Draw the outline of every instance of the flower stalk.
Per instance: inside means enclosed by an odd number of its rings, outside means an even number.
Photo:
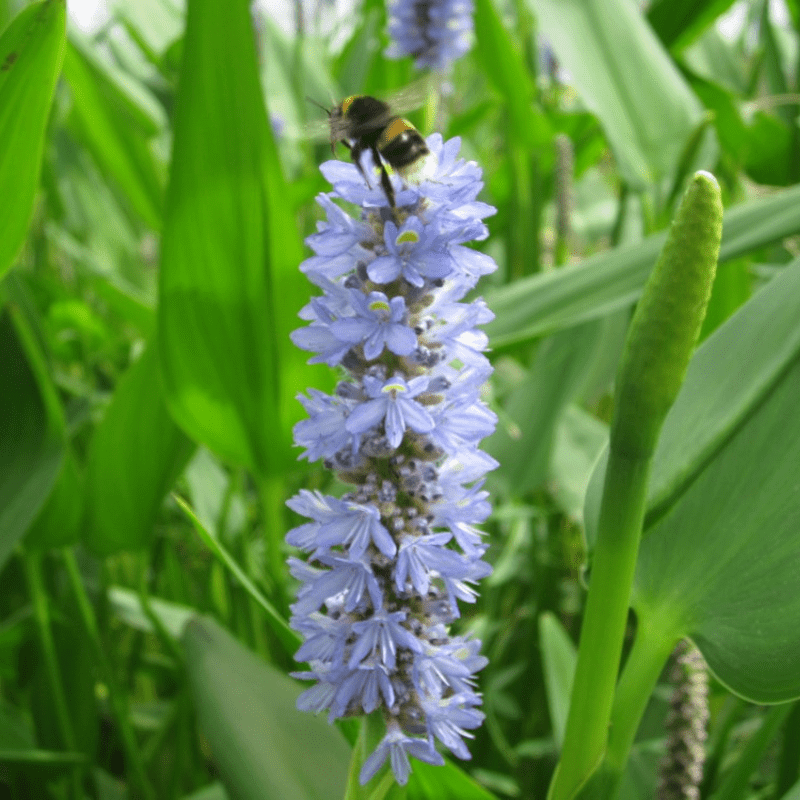
[[[632,321],[617,379],[614,416],[611,425],[609,454],[590,583],[562,755],[549,791],[548,800],[572,800],[603,761],[645,509],[651,459],[663,421],[679,390],[698,337],[713,283],[721,233],[722,209],[719,188],[712,175],[698,171],[689,186],[658,261],[648,281]]]
[[[308,460],[319,460],[353,489],[341,497],[303,490],[287,504],[310,521],[289,531],[287,542],[309,554],[307,561],[290,558],[290,571],[300,584],[290,623],[305,639],[295,658],[309,663],[311,670],[295,676],[315,682],[297,701],[300,709],[327,713],[330,719],[371,714],[370,731],[379,723],[383,735],[359,767],[360,784],[370,781],[388,760],[397,782],[404,786],[410,773],[409,755],[431,764],[444,764],[436,739],[461,759],[470,757],[463,739],[482,723],[481,696],[475,689],[475,674],[486,664],[477,639],[449,633],[449,625],[460,616],[458,601],[475,602],[474,583],[492,571],[482,558],[487,547],[478,528],[491,511],[481,480],[497,463],[477,448],[480,440],[493,431],[497,420],[478,395],[492,369],[483,352],[488,339],[476,326],[493,318],[484,301],[461,302],[481,276],[497,268],[489,257],[464,245],[488,235],[482,219],[495,210],[475,199],[482,186],[478,165],[458,159],[459,140],[427,139],[432,161],[420,184],[405,187],[393,174],[396,208],[391,207],[377,180],[367,186],[355,165],[333,160],[321,168],[334,190],[317,198],[328,218],[307,241],[315,253],[300,268],[322,292],[299,315],[310,323],[291,335],[296,345],[313,353],[310,363],[323,363],[345,371],[332,396],[312,389],[299,399],[309,414],[293,431]],[[358,218],[351,217],[333,199],[343,200],[361,209]],[[369,153],[363,154],[364,173],[374,176]]]

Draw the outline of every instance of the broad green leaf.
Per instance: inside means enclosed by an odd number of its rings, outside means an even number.
[[[671,173],[686,143],[703,117],[702,107],[671,60],[661,43],[642,17],[636,4],[630,0],[527,0],[544,34],[551,42],[560,64],[570,73],[571,82],[588,108],[599,118],[616,158],[618,167],[625,181],[635,189],[643,189]]]
[[[222,784],[218,783],[214,783],[198,791],[184,797],[183,800],[229,800],[229,796]]]
[[[88,148],[106,178],[112,181],[118,192],[149,228],[160,229],[162,215],[163,171],[155,162],[152,141],[165,125],[161,108],[144,90],[129,79],[124,80],[76,36],[72,36],[68,44],[64,64],[64,74],[72,93],[72,120],[79,141]]]
[[[84,490],[82,476],[73,453],[68,449],[65,454],[61,469],[53,490],[29,529],[25,539],[26,549],[47,549],[63,547],[75,543],[79,540],[82,530],[81,526],[84,518]]]
[[[434,766],[412,759],[412,770],[406,789],[406,800],[495,800],[495,795],[480,785],[455,764],[446,759],[445,766]]]
[[[553,734],[558,747],[563,744],[564,734],[577,657],[577,648],[557,618],[547,611],[539,617],[539,636],[542,653],[543,671],[547,694],[548,705],[553,728]]]
[[[31,328],[17,307],[11,303],[0,317],[0,569],[5,564],[17,542],[21,539],[49,496],[60,470],[63,456],[64,423],[58,396]]]
[[[650,4],[647,13],[648,21],[665,46],[676,52],[685,47],[700,35],[716,18],[722,14],[733,4],[734,0],[657,0]]]
[[[780,800],[800,800],[800,781],[797,781],[787,793],[780,798]]]
[[[496,317],[485,327],[495,348],[530,340],[543,334],[603,316],[635,302],[664,242],[665,233],[651,235],[640,243],[621,247],[584,259],[579,265],[566,267],[523,279],[486,294],[486,300]],[[760,246],[800,232],[800,215],[796,212],[800,201],[800,187],[796,186],[776,193],[768,197],[739,205],[726,211],[723,221],[723,235],[720,253],[720,263],[737,257]]]
[[[476,0],[475,25],[477,44],[477,54],[490,81],[505,99],[509,117],[508,135],[533,150],[546,150],[545,157],[552,159],[550,122],[531,102],[533,91],[532,81],[517,40],[507,30],[493,0]]]
[[[185,17],[185,3],[180,0],[137,0],[131,3],[124,0],[117,0],[113,3],[115,15],[126,24],[131,34],[152,60],[158,60],[168,48],[182,34]]]
[[[280,414],[302,383],[281,369],[281,349],[288,350],[289,321],[303,303],[292,309],[291,283],[298,280],[299,240],[271,137],[261,96],[251,20],[246,1],[223,4],[211,0],[190,2],[175,120],[175,134],[171,178],[167,195],[160,280],[159,355],[169,409],[182,428],[226,459],[249,467],[260,475],[276,472],[288,456],[288,428]]]
[[[777,703],[800,697],[800,569],[800,478],[795,442],[800,441],[800,417],[795,410],[800,390],[800,360],[795,358],[790,368],[683,495],[642,541],[633,603],[642,625],[657,629],[673,625],[694,639],[715,675],[733,691],[754,702]]]
[[[674,498],[702,465],[709,462],[732,434],[744,424],[749,414],[767,397],[800,350],[800,259],[796,259],[703,343],[692,360],[682,389],[664,424],[654,458],[650,482],[648,506],[654,516]]]
[[[152,539],[155,521],[164,498],[185,465],[192,451],[192,445],[167,412],[160,389],[155,352],[151,346],[129,369],[119,383],[104,418],[95,431],[89,450],[87,489],[88,524],[83,541],[94,551],[103,554],[146,547]]]
[[[0,217],[0,277],[10,268],[24,242],[32,212],[38,184],[45,130],[56,80],[60,69],[64,46],[66,7],[64,0],[49,0],[29,6],[19,14],[0,37],[0,177],[0,197],[3,201]]]
[[[255,656],[209,618],[198,617],[187,625],[183,639],[189,676],[200,726],[207,740],[221,777],[231,797],[241,800],[340,800],[343,795],[351,749],[340,733],[323,718],[297,710],[295,704],[302,687]]]

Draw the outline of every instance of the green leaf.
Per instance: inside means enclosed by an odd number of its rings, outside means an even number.
[[[608,315],[611,311],[631,305],[635,302],[664,242],[665,233],[650,236],[638,244],[620,247],[585,259],[578,265],[559,269],[522,279],[486,294],[486,300],[496,317],[485,327],[495,348],[530,340],[540,335]],[[723,236],[720,251],[720,264],[769,243],[800,232],[800,216],[796,213],[800,200],[800,185],[775,193],[769,197],[745,203],[727,210],[723,219]]]
[[[633,602],[642,625],[656,629],[676,622],[680,631],[692,637],[718,679],[737,694],[758,703],[783,702],[800,696],[800,647],[796,633],[800,624],[800,502],[796,449],[789,444],[800,440],[800,416],[795,412],[800,385],[800,360],[796,360],[761,404],[642,542]]]
[[[287,653],[293,653],[301,643],[299,635],[291,629],[281,614],[270,601],[266,599],[253,582],[223,546],[221,542],[206,529],[193,511],[181,497],[174,496],[175,500],[194,526],[196,531],[215,556],[234,576],[241,585],[262,608],[266,613],[268,622],[277,636],[286,648]]]
[[[546,339],[538,350],[533,366],[521,383],[511,391],[508,400],[503,404],[505,412],[513,425],[509,427],[507,419],[487,444],[486,451],[504,465],[502,478],[508,481],[513,494],[520,495],[540,485],[547,475],[557,422],[567,404],[573,400],[582,387],[603,343],[604,323],[597,321],[560,332]]]
[[[553,727],[553,734],[559,749],[563,743],[570,698],[577,659],[577,648],[557,618],[547,611],[539,617],[539,634],[542,651],[543,672],[547,694],[548,706]]]
[[[559,62],[571,74],[571,82],[588,108],[597,115],[606,134],[624,180],[633,188],[644,189],[672,171],[686,143],[703,116],[703,109],[658,39],[642,17],[636,5],[628,0],[527,0],[545,36],[550,40]]]
[[[296,375],[281,369],[281,348],[288,349],[289,321],[299,307],[292,307],[300,257],[300,245],[262,101],[250,14],[245,0],[223,5],[213,0],[195,0],[189,8],[175,123],[175,139],[164,226],[159,315],[159,355],[169,409],[182,428],[230,461],[248,466],[259,475],[277,473],[289,456],[288,429],[281,415],[289,397],[297,391]]]
[[[532,150],[546,150],[545,157],[552,158],[550,148],[552,137],[549,120],[531,102],[534,91],[531,79],[517,40],[507,30],[493,0],[476,0],[475,27],[477,42],[477,54],[489,79],[504,98],[510,121],[507,131],[510,136]]]
[[[211,619],[199,617],[188,624],[184,636],[187,667],[201,729],[209,743],[213,757],[230,796],[239,800],[341,800],[345,786],[351,750],[338,730],[321,718],[296,710],[295,703],[301,689],[299,685],[256,657]]]
[[[127,76],[119,73],[100,59],[89,44],[83,42],[78,36],[72,35],[68,45],[64,62],[64,75],[72,93],[72,120],[79,142],[88,148],[106,178],[112,180],[118,191],[136,213],[152,229],[160,228],[162,215],[163,171],[155,164],[152,141],[166,125],[163,112],[153,97]]]
[[[713,795],[713,800],[743,800],[751,796],[751,790],[750,779],[764,758],[767,751],[774,742],[777,732],[788,716],[791,710],[791,706],[785,704],[768,710],[755,734],[749,739],[741,752],[737,753],[737,758],[725,775],[720,787]]]
[[[55,84],[60,68],[64,49],[66,6],[64,0],[49,0],[28,7],[15,18],[0,38],[0,178],[0,197],[5,198],[0,216],[0,277],[10,268],[25,240],[37,191],[45,131]]]
[[[445,766],[436,766],[413,760],[412,765],[412,771],[406,788],[407,800],[494,800],[496,796],[484,788],[457,766],[446,759]]]
[[[84,490],[82,478],[75,457],[69,448],[65,455],[59,475],[53,490],[32,524],[25,539],[27,549],[47,549],[63,547],[77,542],[81,536],[84,511]]]
[[[654,30],[666,47],[679,51],[699,36],[716,18],[722,14],[733,4],[734,0],[657,0],[650,5],[647,14],[648,19]]]
[[[0,317],[0,568],[5,564],[15,545],[22,537],[48,497],[59,473],[63,456],[64,423],[59,401],[45,362],[28,324],[15,305],[10,305]]]
[[[121,621],[136,630],[148,633],[155,632],[155,627],[151,619],[144,610],[139,595],[132,591],[118,586],[110,586],[107,591],[107,596],[109,604]],[[161,623],[164,629],[177,639],[181,637],[187,624],[196,612],[194,608],[149,596],[148,601],[151,610]]]
[[[87,493],[89,523],[84,538],[84,543],[97,553],[104,554],[146,547],[152,539],[155,521],[164,498],[191,455],[192,444],[169,416],[160,391],[155,352],[149,348],[120,380],[104,418],[95,431],[89,448]]]
[[[800,781],[798,781],[787,793],[780,798],[780,800],[800,800]]]

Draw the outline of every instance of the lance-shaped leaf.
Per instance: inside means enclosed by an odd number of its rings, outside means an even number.
[[[572,82],[586,105],[600,120],[625,180],[634,187],[644,188],[673,171],[685,145],[700,122],[703,113],[701,105],[634,3],[629,0],[527,0],[551,44],[561,65],[570,72]]]
[[[636,244],[621,247],[585,258],[580,264],[528,277],[487,293],[486,298],[496,317],[485,328],[495,348],[529,340],[550,332],[609,315],[611,311],[629,306],[636,301],[665,239],[665,233],[657,233]],[[719,260],[720,264],[769,243],[800,232],[800,215],[796,212],[800,201],[800,187],[793,187],[768,197],[738,205],[725,211]]]
[[[800,474],[797,444],[800,439],[800,417],[797,413],[797,399],[800,394],[800,361],[795,360],[789,371],[685,493],[642,542],[638,566],[634,602],[641,624],[653,629],[666,624],[693,637],[716,676],[733,691],[757,703],[775,703],[800,697],[800,550]]]
[[[0,216],[0,277],[11,266],[25,239],[37,190],[45,130],[55,83],[60,69],[64,49],[66,9],[64,0],[49,0],[27,7],[15,18],[0,38],[0,168],[0,196],[3,200]]]
[[[64,422],[58,398],[48,372],[46,364],[28,324],[18,309],[13,306],[0,317],[0,564],[1,568],[49,495],[59,472],[63,455]]]
[[[324,719],[297,710],[295,704],[302,687],[257,658],[210,618],[197,618],[187,626],[183,637],[187,667],[200,725],[230,796],[242,800],[338,800],[343,797],[351,748],[340,733]]]
[[[288,431],[280,421],[281,375],[279,355],[285,336],[279,332],[274,309],[286,314],[287,300],[274,276],[276,265],[291,262],[295,272],[299,262],[296,230],[286,208],[288,199],[274,153],[259,84],[253,31],[246,1],[222,4],[209,0],[197,0],[189,4],[175,122],[175,140],[165,216],[158,324],[160,361],[169,409],[185,430],[223,456],[263,474],[275,471],[288,451]]]
[[[160,389],[155,352],[150,347],[128,371],[119,383],[103,420],[95,431],[90,447],[87,482],[89,523],[84,536],[85,543],[95,551],[102,554],[145,547],[150,542],[154,529],[154,523],[164,497],[192,453],[192,444],[168,414]]]

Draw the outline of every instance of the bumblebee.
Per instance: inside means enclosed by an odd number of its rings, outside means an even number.
[[[327,113],[329,117],[331,150],[335,153],[335,145],[340,141],[349,149],[351,158],[369,186],[369,180],[361,163],[361,155],[368,150],[372,153],[374,162],[381,172],[381,186],[391,207],[395,209],[395,194],[386,169],[386,163],[407,180],[421,171],[431,153],[419,131],[409,122],[393,113],[389,104],[373,97],[364,95],[355,95],[347,98]]]

